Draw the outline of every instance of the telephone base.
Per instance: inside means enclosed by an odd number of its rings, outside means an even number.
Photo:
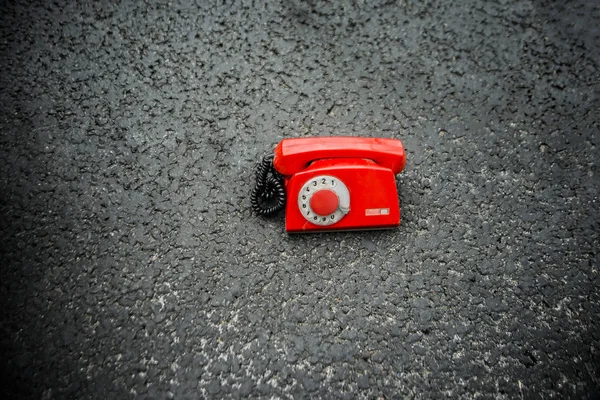
[[[400,212],[395,177],[392,170],[366,159],[339,158],[315,161],[309,167],[286,180],[285,184],[289,199],[286,206],[286,231],[290,233],[356,230],[389,229],[397,227],[400,222]],[[318,215],[312,208],[311,196],[316,192],[333,189],[339,196],[339,209],[328,215]]]

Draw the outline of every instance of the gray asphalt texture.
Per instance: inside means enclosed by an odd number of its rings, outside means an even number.
[[[0,169],[2,397],[31,399],[222,398],[596,398],[600,395],[599,191],[600,17],[598,2],[579,0],[559,4],[542,0],[460,1],[350,1],[324,3],[289,0],[263,2],[123,1],[78,2],[60,1],[4,4],[1,18]],[[401,138],[407,150],[407,168],[397,177],[403,222],[397,230],[289,236],[284,233],[284,215],[266,220],[252,215],[249,199],[256,162],[284,137],[347,135]]]

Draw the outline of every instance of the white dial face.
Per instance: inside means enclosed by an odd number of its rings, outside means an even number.
[[[349,192],[345,184],[339,179],[332,176],[322,175],[309,179],[302,187],[298,195],[298,206],[302,214],[306,220],[316,225],[325,226],[334,224],[341,220],[350,210],[350,197]],[[329,190],[334,192],[338,198],[338,206],[336,210],[327,215],[319,215],[311,208],[310,201],[313,195],[321,190]]]

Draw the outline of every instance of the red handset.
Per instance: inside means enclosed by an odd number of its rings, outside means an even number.
[[[313,137],[305,138],[283,139],[275,149],[274,156],[265,158],[257,171],[257,186],[252,194],[252,204],[255,211],[263,215],[272,214],[286,207],[286,232],[308,232],[313,231],[379,229],[396,227],[401,221],[395,177],[404,167],[406,162],[405,152],[401,141],[395,139],[347,137]]]

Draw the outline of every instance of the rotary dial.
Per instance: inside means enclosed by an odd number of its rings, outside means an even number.
[[[298,195],[298,206],[302,214],[306,220],[316,225],[325,226],[334,224],[341,220],[350,210],[350,197],[349,192],[345,184],[339,179],[332,176],[322,175],[310,179],[303,185]]]

